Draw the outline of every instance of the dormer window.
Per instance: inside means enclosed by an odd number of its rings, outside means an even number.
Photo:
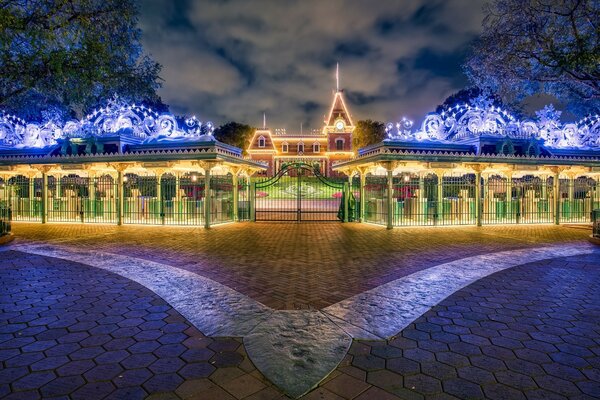
[[[299,143],[298,144],[298,153],[303,153],[304,151],[304,144],[305,143],[301,142]]]
[[[342,151],[344,148],[344,139],[336,139],[336,150],[338,151]]]
[[[265,147],[266,140],[265,140],[264,136],[260,136],[258,140],[258,147],[263,148]]]
[[[288,153],[289,150],[289,146],[287,142],[283,142],[285,143],[282,143],[282,152],[284,153]]]
[[[314,142],[316,143],[313,143],[313,152],[316,153],[320,152],[320,144],[318,142]]]

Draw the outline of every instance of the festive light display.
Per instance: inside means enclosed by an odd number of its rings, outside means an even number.
[[[212,140],[214,127],[210,121],[204,124],[194,116],[186,119],[180,125],[173,114],[159,114],[146,106],[133,104],[127,105],[115,98],[108,103],[107,107],[96,110],[81,120],[73,120],[60,125],[53,122],[29,123],[15,116],[0,113],[0,145],[17,148],[41,148],[57,144],[59,139],[113,136],[120,135],[138,138],[144,142],[187,141]]]
[[[600,149],[600,116],[596,115],[584,118],[577,122],[564,124],[560,122],[561,112],[554,109],[552,105],[547,106],[536,113],[536,120],[519,120],[506,111],[484,100],[476,99],[472,105],[460,104],[440,113],[431,113],[427,115],[418,131],[411,131],[412,122],[404,118],[396,124],[388,123],[386,127],[388,138],[394,140],[452,142],[482,136],[489,136],[506,137],[520,139],[541,139],[545,146],[556,148]]]

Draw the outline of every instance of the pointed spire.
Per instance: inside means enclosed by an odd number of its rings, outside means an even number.
[[[340,62],[336,63],[336,91],[339,92],[339,63]]]
[[[266,129],[266,114],[264,111],[263,116],[263,129]]]

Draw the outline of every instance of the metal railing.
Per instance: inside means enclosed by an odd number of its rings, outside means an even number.
[[[594,209],[592,212],[593,232],[593,237],[600,238],[600,209]]]

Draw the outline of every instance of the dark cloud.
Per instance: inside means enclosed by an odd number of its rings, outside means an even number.
[[[469,44],[479,32],[482,18],[482,3],[470,0],[437,1],[433,0],[381,0],[377,1],[305,0],[301,2],[284,1],[208,0],[142,0],[141,24],[145,49],[163,65],[164,86],[159,92],[175,113],[195,114],[202,119],[210,119],[217,123],[233,120],[258,125],[262,124],[262,113],[266,111],[269,126],[297,130],[303,121],[305,129],[320,127],[335,88],[335,63],[340,62],[341,86],[345,89],[349,105],[355,119],[395,120],[403,114],[418,120],[451,93],[461,88],[466,82],[460,68]]]

